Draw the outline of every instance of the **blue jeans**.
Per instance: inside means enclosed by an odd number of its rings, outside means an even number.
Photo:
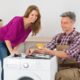
[[[8,56],[8,51],[6,46],[4,42],[0,41],[0,58],[2,71],[1,73],[2,75],[0,75],[2,78],[2,80],[3,80],[3,63],[3,59]]]

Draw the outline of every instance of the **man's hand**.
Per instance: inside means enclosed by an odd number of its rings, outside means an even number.
[[[26,50],[26,55],[32,55],[34,53],[35,49],[30,49],[30,48]]]
[[[33,53],[44,54],[45,52],[45,50],[43,49],[39,49],[31,48],[26,50],[26,55],[32,55]]]
[[[26,55],[32,55],[33,53],[42,54],[52,54],[52,51],[47,48],[42,48],[38,49],[32,48],[34,49],[27,49],[26,51]]]
[[[38,50],[40,51],[39,52],[42,54],[51,54],[52,51],[47,48],[42,48]]]

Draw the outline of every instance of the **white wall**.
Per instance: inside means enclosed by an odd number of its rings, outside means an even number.
[[[19,15],[22,16],[29,5],[34,4],[36,4],[39,8],[41,12],[42,17],[41,22],[42,20],[42,28],[40,32],[37,36],[42,37],[51,37],[58,33],[59,32],[61,32],[60,23],[60,14],[61,14],[65,11],[74,11],[76,13],[77,17],[77,23],[76,21],[77,30],[79,30],[80,32],[79,28],[80,22],[80,0],[0,0],[0,18],[2,18],[4,22],[4,25],[10,21],[10,19],[11,19],[15,16]]]

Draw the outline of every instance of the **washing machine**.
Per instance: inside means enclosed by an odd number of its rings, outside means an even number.
[[[57,60],[56,56],[46,55],[44,55],[40,56],[42,55],[38,55],[36,56],[24,56],[26,57],[20,56],[22,57],[18,56],[17,57],[11,56],[9,56],[4,59],[4,67],[3,65],[4,69],[4,80],[55,80],[55,75],[58,69]]]

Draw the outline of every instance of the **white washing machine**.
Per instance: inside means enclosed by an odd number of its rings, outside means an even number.
[[[55,80],[55,75],[58,69],[57,63],[57,59],[54,55],[54,57],[47,55],[43,56],[27,56],[26,58],[24,57],[14,57],[10,56],[4,59],[4,80]]]

